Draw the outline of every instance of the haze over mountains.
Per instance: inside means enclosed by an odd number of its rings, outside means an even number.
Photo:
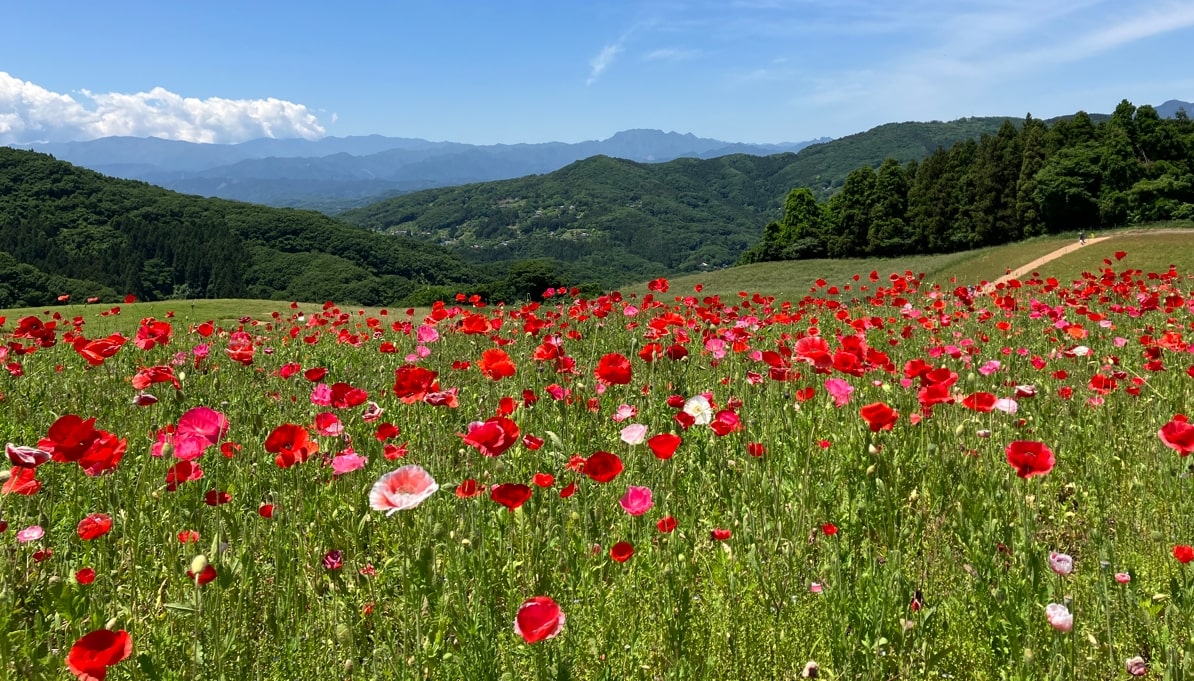
[[[738,153],[761,155],[796,151],[826,139],[776,144],[741,144],[677,133],[642,129],[622,131],[605,140],[568,143],[477,145],[382,136],[328,137],[317,140],[287,139],[259,139],[231,145],[193,143],[152,138],[110,137],[81,142],[34,144],[30,148],[114,177],[140,180],[185,193],[219,197],[277,206],[307,207],[333,212],[375,199],[421,189],[518,177],[549,172],[584,158],[603,155],[643,162],[660,162],[680,158],[710,158]]]

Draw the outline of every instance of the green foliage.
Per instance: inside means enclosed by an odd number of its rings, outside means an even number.
[[[12,304],[45,301],[64,293],[111,302],[131,293],[146,301],[187,295],[197,297],[255,297],[316,300],[333,299],[344,303],[381,304],[397,302],[421,285],[458,285],[486,277],[446,249],[414,239],[372,234],[312,212],[271,208],[178,194],[138,182],[112,179],[35,153],[0,147],[0,248],[24,268],[6,264],[1,293]]]
[[[796,216],[766,226],[762,239],[742,257],[744,263],[799,258],[950,252],[998,244],[1049,233],[1075,232],[1150,221],[1181,219],[1194,215],[1194,132],[1188,119],[1161,119],[1153,107],[1136,107],[1124,100],[1111,116],[1096,120],[1084,112],[1054,122],[1052,128],[1028,115],[1020,128],[1005,120],[995,133],[958,142],[947,150],[939,148],[922,161],[901,166],[896,159],[887,159],[876,173],[870,163],[856,168],[847,176],[842,188],[823,205],[825,228],[808,241],[784,226]]]

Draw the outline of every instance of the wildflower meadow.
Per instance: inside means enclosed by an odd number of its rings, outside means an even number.
[[[1121,251],[1073,284],[1036,276],[993,286],[930,283],[916,273],[861,273],[845,286],[819,282],[802,297],[785,302],[752,292],[725,299],[655,280],[644,295],[553,290],[543,303],[492,306],[467,298],[421,310],[359,310],[334,304],[281,304],[270,318],[201,319],[182,302],[172,313],[143,316],[144,304],[73,306],[0,317],[0,434],[8,458],[0,501],[0,677],[27,679],[1033,679],[1188,678],[1194,671],[1194,466],[1194,426],[1186,418],[1194,388],[1194,291],[1184,272],[1140,272]]]

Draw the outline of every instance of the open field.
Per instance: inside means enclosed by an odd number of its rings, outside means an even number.
[[[1194,548],[1194,502],[1185,454],[1194,449],[1194,428],[1182,420],[1194,394],[1189,278],[1133,274],[1126,293],[1097,282],[1083,291],[1031,282],[972,299],[909,277],[861,272],[865,301],[820,287],[787,307],[732,293],[715,302],[675,282],[646,299],[632,294],[503,309],[450,306],[407,313],[233,301],[180,306],[129,305],[117,316],[0,314],[0,433],[12,464],[0,496],[0,544],[10,567],[0,573],[0,677],[60,679],[68,663],[116,679],[466,678],[470,679],[795,678],[814,660],[825,678],[1115,679],[1131,667],[1165,679],[1194,675]]]

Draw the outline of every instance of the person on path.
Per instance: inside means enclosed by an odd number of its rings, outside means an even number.
[[[1078,234],[1080,246],[1085,244],[1085,232],[1081,229]]]

